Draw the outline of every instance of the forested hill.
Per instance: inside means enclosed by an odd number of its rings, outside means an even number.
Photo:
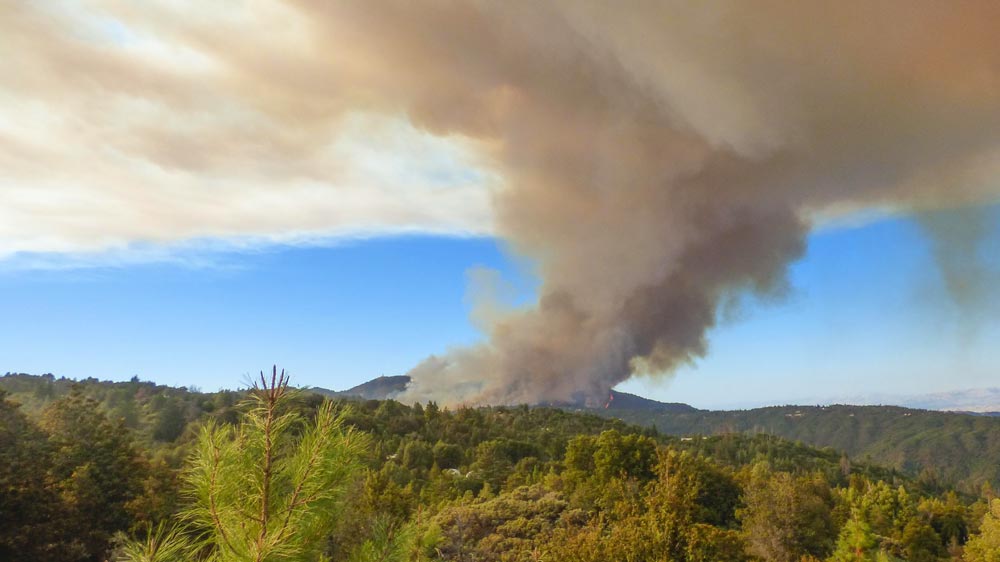
[[[331,397],[359,398],[380,400],[393,398],[405,390],[410,381],[410,377],[403,375],[397,376],[381,376],[346,390],[342,391],[335,391],[319,387],[312,387],[307,390]]]
[[[357,398],[381,400],[388,399],[396,399],[405,391],[411,380],[406,374],[396,376],[382,376],[365,382],[349,389],[341,391],[335,391],[318,387],[312,387],[307,390],[331,397],[340,398]],[[700,411],[688,404],[678,403],[666,403],[619,391],[612,390],[604,400],[590,405],[589,408],[601,408],[607,410],[629,410],[683,412],[695,412]],[[577,407],[584,409],[589,409],[581,402],[580,404],[561,404],[571,409]]]
[[[391,400],[337,399],[332,403],[316,392],[292,393],[278,405],[275,388],[207,393],[144,382],[75,381],[47,376],[9,375],[0,380],[0,559],[69,562],[249,559],[231,554],[260,539],[254,524],[306,516],[286,534],[283,525],[273,549],[311,554],[281,559],[408,562],[529,562],[533,560],[722,562],[801,561],[985,562],[1000,539],[1000,501],[990,487],[968,495],[864,461],[766,434],[675,437],[589,412],[543,407],[440,408],[433,403],[408,405]],[[162,539],[187,549],[188,556],[146,556]],[[272,479],[282,485],[271,488],[246,484]],[[167,536],[154,531],[162,524],[173,528]],[[217,500],[230,507],[217,512]]]
[[[660,412],[645,410],[620,410],[603,413],[630,423],[654,427],[660,432],[677,436],[709,435],[735,433],[767,433],[819,447],[829,447],[846,452],[852,458],[866,458],[875,463],[895,468],[929,481],[948,482],[970,492],[977,489],[985,482],[1000,483],[1000,417],[910,409],[892,406],[836,406],[784,406],[735,411]]]
[[[1000,418],[994,417],[909,409],[891,406],[781,406],[738,411],[704,411],[681,404],[668,404],[617,392],[607,408],[565,408],[572,411],[620,419],[626,423],[655,428],[659,433],[680,437],[722,435],[735,433],[770,434],[816,447],[845,452],[850,458],[892,468],[933,485],[953,486],[968,493],[977,493],[985,481],[1000,488]],[[0,378],[0,387],[9,391],[28,413],[39,412],[48,403],[67,394],[74,385],[80,386],[105,407],[111,418],[123,420],[124,424],[157,441],[168,442],[178,438],[188,424],[205,415],[224,411],[239,399],[239,394],[231,391],[208,394],[141,381],[114,383],[90,379],[75,381],[47,376],[9,374]],[[380,377],[347,391],[308,390],[336,398],[380,399],[404,390],[408,377]]]

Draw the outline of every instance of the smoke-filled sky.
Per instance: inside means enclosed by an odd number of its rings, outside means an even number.
[[[933,278],[939,285],[899,313],[885,349],[857,349],[849,367],[876,377],[885,357],[912,354],[916,344],[897,329],[912,322],[938,324],[934,361],[913,363],[914,378],[954,377],[954,372],[995,373],[997,354],[978,351],[995,329],[997,290],[996,204],[1000,199],[1000,7],[996,2],[639,2],[626,6],[601,2],[281,2],[270,0],[218,3],[6,1],[0,16],[0,249],[9,305],[72,296],[88,276],[119,280],[140,293],[152,266],[200,281],[181,285],[204,294],[222,269],[261,265],[261,254],[288,253],[289,275],[320,276],[308,285],[328,289],[279,296],[269,289],[249,303],[222,290],[221,328],[273,307],[273,300],[292,299],[291,332],[315,324],[297,359],[318,367],[330,339],[368,341],[393,367],[415,377],[408,398],[473,404],[597,400],[625,380],[654,394],[697,381],[734,377],[757,339],[823,324],[821,312],[788,321],[801,293],[824,299],[819,309],[866,327],[895,300],[885,280],[906,247],[872,260],[879,222],[914,228],[899,240],[927,252],[920,268],[903,270],[914,288]],[[776,370],[743,368],[740,377],[789,392],[788,380],[807,381],[842,341],[834,333],[811,344],[775,350]],[[361,276],[351,307],[387,321],[365,332],[315,323],[344,277]],[[379,254],[383,238],[436,242],[406,245],[412,269],[388,282],[360,265],[397,263]],[[152,289],[143,308],[109,290],[89,321],[99,333],[106,309],[139,317],[171,300]],[[448,276],[448,265],[469,269],[445,309],[431,306],[440,290],[420,290],[419,276]],[[832,268],[809,246],[860,232],[872,237]],[[424,308],[405,344],[394,336],[393,318]],[[29,342],[0,352],[33,366],[42,363]],[[831,275],[848,275],[858,289],[825,295]],[[82,363],[93,371],[104,354],[136,356],[113,344]],[[80,323],[80,307],[66,306],[50,320]],[[347,267],[341,254],[348,247],[371,260]],[[169,349],[173,332],[148,332]],[[390,299],[374,290],[388,283],[399,292]],[[429,344],[415,353],[399,351],[416,342]],[[940,322],[946,307],[955,321]]]

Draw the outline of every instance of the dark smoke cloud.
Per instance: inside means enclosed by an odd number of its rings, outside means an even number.
[[[403,108],[415,123],[436,133],[484,140],[507,183],[496,199],[499,230],[516,251],[536,261],[543,282],[537,306],[503,315],[489,326],[487,343],[432,357],[413,369],[409,397],[473,403],[545,402],[598,397],[636,372],[666,372],[707,352],[706,332],[715,323],[720,302],[736,291],[770,292],[781,289],[788,263],[802,254],[805,236],[817,218],[865,209],[929,209],[995,200],[1000,193],[1000,34],[1000,4],[993,2],[850,2],[813,4],[792,2],[573,2],[554,3],[395,2],[316,4],[320,35],[347,39],[365,65],[368,101]]]
[[[88,93],[75,117],[110,99],[132,111],[136,99],[196,124],[226,116],[207,133],[168,128],[176,119],[149,117],[147,129],[108,130],[96,117],[94,139],[170,172],[240,171],[268,184],[286,177],[323,178],[334,172],[320,149],[352,111],[406,117],[414,126],[474,148],[504,182],[495,195],[496,232],[533,263],[542,282],[536,307],[484,313],[487,342],[428,359],[414,369],[409,398],[472,403],[544,402],[599,397],[635,373],[666,372],[705,353],[720,304],[745,291],[771,295],[784,287],[787,264],[802,254],[806,234],[818,222],[862,212],[916,212],[981,204],[1000,199],[1000,1],[903,0],[819,2],[718,0],[493,2],[436,0],[308,1],[199,4],[197,13],[168,1],[99,0],[96,4],[133,29],[194,58],[188,66],[125,55],[106,45],[84,48],[48,15],[25,8],[0,17],[1,44],[26,63],[0,78],[8,89],[55,106],[78,91]],[[304,221],[315,227],[327,213],[309,203]],[[196,215],[191,233],[219,233]],[[119,192],[131,194],[133,182],[121,180]],[[404,216],[409,207],[403,200],[392,213]],[[217,191],[191,188],[200,198]]]

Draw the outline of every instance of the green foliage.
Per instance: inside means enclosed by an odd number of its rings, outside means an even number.
[[[830,552],[836,531],[832,518],[833,501],[828,484],[818,475],[797,476],[784,472],[773,473],[767,465],[759,464],[753,468],[745,485],[743,498],[744,506],[737,512],[747,539],[749,552],[764,559],[779,562],[794,562],[807,555],[823,558]]]
[[[965,493],[977,493],[984,481],[1000,487],[1000,417],[982,416],[955,413],[915,410],[891,406],[784,406],[735,411],[704,411],[690,412],[635,410],[609,410],[596,412],[636,424],[651,426],[668,435],[692,436],[734,433],[766,433],[818,447],[828,447],[838,455],[844,450],[852,459],[867,459],[913,476],[923,474],[923,484],[932,488],[955,486]]]
[[[19,405],[6,399],[6,391],[0,390],[0,560],[13,560],[18,558],[38,560],[72,559],[61,552],[67,545],[59,545],[57,519],[66,508],[49,476],[51,469],[51,449],[44,433],[21,412]]]
[[[983,518],[978,534],[970,538],[965,548],[965,562],[1000,562],[1000,499],[994,499],[990,504],[990,509]]]
[[[723,529],[710,525],[698,523],[691,526],[687,533],[688,537],[682,559],[692,562],[743,562],[749,560],[745,542],[738,531],[729,529]]]
[[[927,523],[918,519],[911,519],[905,523],[900,541],[905,559],[911,562],[934,562],[946,553],[941,538],[935,530]]]
[[[317,560],[322,552],[324,539],[332,529],[349,485],[360,467],[359,460],[368,443],[366,436],[343,426],[344,415],[330,402],[325,402],[318,408],[314,421],[302,427],[300,416],[285,409],[290,397],[286,379],[275,372],[269,384],[261,375],[261,384],[252,389],[249,409],[237,426],[221,425],[211,420],[202,427],[185,481],[192,502],[181,514],[194,530],[206,529],[205,538],[193,541],[184,534],[172,534],[173,541],[186,541],[193,552],[203,540],[206,559],[213,562],[240,561]],[[160,545],[177,546],[168,540]]]
[[[179,400],[175,399],[168,399],[161,402],[153,428],[152,433],[153,438],[159,441],[171,442],[177,439],[183,432],[187,424],[187,420],[184,414],[183,407]]]
[[[440,469],[452,469],[457,468],[462,464],[464,456],[462,449],[458,445],[446,443],[442,441],[438,441],[434,446],[432,452],[434,461]]]
[[[740,488],[731,474],[704,459],[685,452],[666,451],[661,456],[657,468],[657,478],[649,487],[642,506],[639,524],[647,531],[641,541],[658,557],[675,560],[702,559],[720,556],[724,559],[741,559],[745,547],[742,540],[731,528],[735,523],[735,510],[740,494]],[[740,556],[734,556],[733,550],[739,550]]]
[[[113,423],[99,410],[96,402],[79,392],[72,392],[69,396],[52,403],[43,412],[40,425],[47,433],[52,452],[51,476],[65,503],[63,514],[67,533],[80,543],[87,559],[98,560],[108,549],[111,538],[115,533],[129,529],[134,517],[128,508],[130,503],[141,495],[147,467],[131,438],[130,433],[121,422]]]
[[[430,469],[434,461],[434,457],[432,447],[427,443],[421,440],[415,440],[407,443],[403,450],[402,464],[407,468],[414,469]]]
[[[233,420],[231,408],[239,400],[239,392],[224,391],[208,395],[181,388],[175,388],[142,381],[136,377],[126,382],[108,382],[90,378],[80,381],[63,378],[57,379],[51,375],[36,376],[9,373],[0,378],[0,387],[6,390],[22,404],[29,417],[38,419],[49,405],[74,393],[81,394],[95,402],[99,410],[110,420],[136,431],[135,435],[148,446],[154,447],[162,443],[172,443],[181,436],[186,426],[201,416],[210,412]]]
[[[546,490],[539,486],[519,488],[495,497],[463,498],[444,508],[424,525],[433,538],[427,541],[433,555],[445,560],[513,561],[530,561],[545,544],[553,532],[567,508],[568,504],[558,493]]]
[[[830,560],[832,562],[875,562],[875,557],[878,553],[876,549],[878,544],[870,525],[862,519],[855,513],[844,525],[839,535],[836,548]]]
[[[293,392],[281,380],[260,383],[243,402],[234,392],[204,394],[140,382],[104,383],[91,379],[75,386],[54,377],[11,376],[0,379],[26,406],[0,398],[0,558],[68,561],[105,560],[110,536],[125,529],[138,539],[121,544],[117,554],[122,560],[328,560],[332,562],[382,560],[710,562],[861,560],[924,562],[959,561],[963,546],[969,562],[994,561],[1000,515],[983,501],[936,487],[947,481],[937,473],[914,479],[908,470],[885,469],[833,449],[819,449],[765,434],[732,434],[679,439],[590,414],[549,408],[501,407],[447,409],[431,404],[410,406],[392,401],[327,401],[322,396]]]
[[[139,540],[126,540],[117,548],[116,556],[118,560],[130,562],[186,562],[197,556],[197,552],[203,544],[190,540],[182,534],[182,529],[175,527],[169,527],[162,521],[158,526],[147,525],[143,531],[144,538]]]
[[[622,435],[619,431],[609,430],[601,433],[596,440],[593,463],[598,478],[605,481],[615,478],[633,478],[644,480],[652,477],[656,458],[656,442],[649,438],[641,435]]]
[[[350,556],[347,562],[403,562],[409,560],[418,553],[415,528],[411,525],[400,526],[393,524],[388,518],[383,518],[376,521],[367,539]]]
[[[702,523],[727,528],[735,524],[736,509],[740,502],[741,488],[731,473],[704,458],[685,452],[666,451],[661,457],[657,470],[658,478],[652,489],[650,504],[654,510],[666,513],[682,514],[687,524]]]

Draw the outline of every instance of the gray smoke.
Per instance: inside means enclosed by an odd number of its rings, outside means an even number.
[[[985,246],[990,239],[995,222],[991,219],[989,210],[979,207],[967,207],[921,214],[915,218],[928,235],[932,252],[945,289],[958,314],[960,336],[967,341],[973,339],[984,321],[995,317],[1000,308],[999,294],[996,290],[1000,285],[1000,272],[987,262],[985,254],[990,250],[996,250]]]
[[[406,398],[472,403],[532,403],[603,397],[611,387],[639,372],[667,372],[707,352],[706,331],[715,324],[720,303],[739,292],[770,293],[782,289],[788,264],[803,253],[805,236],[816,221],[864,210],[897,212],[969,205],[998,200],[1000,186],[1000,3],[991,0],[952,3],[911,1],[812,3],[766,1],[652,2],[615,3],[569,0],[562,2],[385,2],[303,3],[321,37],[336,37],[358,64],[348,88],[371,107],[403,110],[420,128],[476,142],[506,181],[495,202],[499,232],[516,252],[536,262],[542,282],[537,306],[495,316],[485,343],[429,358],[409,372],[414,379]]]

